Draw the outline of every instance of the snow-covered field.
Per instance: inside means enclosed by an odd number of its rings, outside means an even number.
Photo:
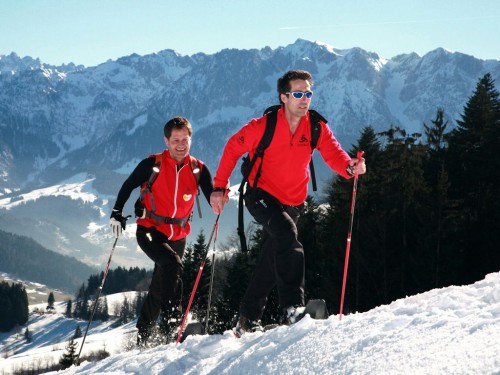
[[[364,313],[344,315],[341,321],[338,315],[332,315],[328,320],[316,321],[307,316],[293,327],[280,327],[269,332],[247,334],[237,340],[229,330],[222,335],[189,337],[184,343],[159,346],[142,352],[136,349],[126,350],[129,342],[134,340],[133,322],[114,329],[111,322],[93,324],[83,350],[83,354],[105,348],[112,356],[95,363],[84,362],[78,367],[74,366],[57,374],[301,374],[500,374],[500,272],[487,275],[485,279],[472,285],[448,287],[405,298]],[[25,340],[14,335],[0,334],[2,357],[0,361],[0,373],[7,373],[22,363],[41,361],[51,356],[56,363],[65,349],[67,340],[73,335],[78,323],[84,331],[85,323],[66,319],[61,315],[65,305],[59,304],[55,315],[30,317],[29,326],[34,334],[34,341],[30,344],[20,344]],[[107,296],[110,307],[122,295]],[[7,359],[3,354],[6,347],[14,352]]]

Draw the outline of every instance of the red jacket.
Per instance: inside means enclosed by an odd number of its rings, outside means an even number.
[[[303,117],[294,135],[292,135],[282,107],[278,112],[275,133],[269,146],[264,152],[263,164],[258,183],[258,187],[271,194],[283,204],[295,206],[302,204],[307,196],[307,188],[310,176],[308,167],[312,154],[310,145],[311,129],[309,114]],[[252,157],[264,133],[266,125],[266,116],[252,120],[231,137],[227,142],[214,179],[214,187],[226,188],[229,178],[237,162],[242,155],[249,152]],[[321,133],[316,147],[329,167],[344,177],[349,178],[346,169],[351,159],[343,149],[333,135],[327,124],[320,122],[321,128]],[[249,177],[249,184],[253,186],[256,173],[261,161],[260,157],[255,164]]]
[[[198,190],[198,184],[192,170],[190,155],[186,157],[181,168],[177,167],[178,163],[170,157],[168,150],[165,150],[162,155],[162,159],[160,171],[155,181],[152,186],[152,193],[154,197],[155,214],[160,216],[174,218],[186,218],[191,215]],[[137,224],[148,228],[152,226],[166,235],[171,240],[178,240],[186,237],[191,231],[190,223],[187,222],[185,228],[175,224],[158,223],[155,219],[150,218],[137,219]],[[145,193],[143,202],[147,211],[152,211],[151,194]],[[199,167],[203,168],[202,162],[198,160]],[[141,186],[141,191],[145,189],[146,183]]]

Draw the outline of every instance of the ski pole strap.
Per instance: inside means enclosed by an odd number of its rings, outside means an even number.
[[[145,217],[153,219],[159,223],[171,224],[175,224],[180,226],[184,228],[189,219],[189,217],[185,218],[177,218],[165,217],[157,215],[154,213],[149,211],[145,213]]]

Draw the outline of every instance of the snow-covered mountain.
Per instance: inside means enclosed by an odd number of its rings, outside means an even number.
[[[195,130],[192,154],[204,160],[214,173],[223,146],[229,135],[268,106],[277,103],[276,79],[291,68],[308,69],[315,77],[313,107],[330,120],[330,126],[347,150],[356,141],[362,128],[371,125],[377,130],[385,130],[391,125],[399,125],[412,131],[422,131],[422,124],[435,118],[437,108],[442,107],[451,125],[458,119],[479,78],[489,71],[497,81],[500,76],[500,60],[478,60],[472,56],[439,48],[422,56],[412,53],[387,59],[358,48],[340,50],[323,43],[298,40],[287,47],[246,50],[226,49],[212,55],[199,54],[182,56],[171,50],[145,56],[133,55],[87,68],[75,65],[52,66],[31,58],[14,55],[0,56],[0,228],[24,235],[31,235],[44,246],[65,253],[81,251],[89,258],[103,252],[102,237],[105,221],[120,185],[137,162],[149,154],[163,149],[162,130],[164,123],[173,116],[181,115],[190,119]],[[53,196],[25,202],[26,195],[36,190],[77,183],[95,195],[92,200],[74,199],[63,194],[57,199]],[[319,186],[331,174],[320,165],[317,169]],[[208,213],[195,229],[211,227],[212,216]],[[123,258],[134,259],[134,249]],[[234,182],[241,178],[235,172]]]
[[[500,273],[493,273],[472,285],[447,287],[404,298],[363,313],[344,315],[341,321],[335,313],[326,320],[314,320],[307,316],[291,327],[282,327],[263,333],[250,333],[237,340],[229,330],[220,335],[188,337],[186,341],[178,345],[173,343],[142,351],[132,348],[135,337],[134,322],[115,328],[112,322],[92,322],[81,356],[104,349],[112,355],[99,362],[87,362],[56,373],[61,374],[251,374],[432,374],[446,375],[500,374]],[[0,334],[0,345],[3,349],[0,365],[0,372],[7,374],[14,370],[42,368],[58,362],[78,324],[84,331],[86,322],[64,318],[65,303],[57,303],[58,314],[46,316],[30,315],[28,326],[33,338],[30,344],[23,338],[24,326],[19,333]],[[109,305],[123,299],[123,294],[107,296]]]

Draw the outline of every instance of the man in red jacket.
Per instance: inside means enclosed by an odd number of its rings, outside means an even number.
[[[117,238],[125,228],[126,220],[122,214],[123,207],[134,189],[141,186],[140,201],[136,202],[137,230],[136,235],[138,244],[144,252],[154,263],[154,270],[149,290],[137,322],[138,334],[137,341],[139,346],[146,346],[152,330],[161,310],[170,311],[180,305],[179,296],[182,292],[182,259],[186,243],[186,238],[191,230],[189,219],[192,213],[199,184],[208,202],[213,188],[212,179],[209,169],[200,161],[189,155],[192,135],[192,127],[189,121],[182,117],[174,117],[164,125],[164,140],[167,147],[161,154],[153,155],[141,161],[123,184],[118,194],[111,216],[110,223],[114,234]],[[153,174],[153,169],[159,165],[159,170]]]
[[[292,325],[304,310],[304,295],[305,273],[303,245],[298,241],[297,221],[304,208],[309,178],[308,165],[312,156],[310,143],[311,137],[311,125],[309,111],[312,95],[312,76],[308,71],[294,70],[286,73],[279,79],[277,84],[279,99],[282,107],[278,112],[274,136],[263,157],[258,159],[248,178],[249,183],[244,198],[246,207],[257,222],[263,226],[264,236],[261,255],[240,306],[240,318],[235,331],[239,336],[246,331],[261,330],[260,321],[269,294],[273,287],[277,285],[280,305],[283,309],[283,323]],[[252,120],[229,139],[226,145],[214,179],[214,191],[210,198],[212,208],[216,214],[220,214],[227,200],[225,192],[231,174],[237,162],[242,155],[248,152],[252,159],[266,126],[266,115],[260,118]],[[316,147],[329,167],[345,178],[351,178],[355,173],[362,174],[366,171],[365,160],[352,159],[340,146],[326,123],[320,121],[321,131]],[[256,187],[255,180],[260,168],[260,173]]]

